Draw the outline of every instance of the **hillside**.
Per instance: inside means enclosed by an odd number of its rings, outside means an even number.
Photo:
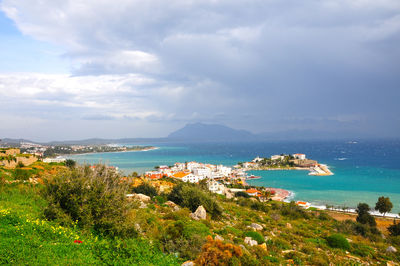
[[[38,161],[28,169],[31,182],[22,182],[29,177],[17,175],[11,170],[0,170],[0,264],[133,264],[178,265],[187,260],[195,261],[199,265],[282,265],[291,264],[302,265],[387,264],[400,263],[400,254],[385,251],[390,246],[400,249],[400,238],[388,235],[386,230],[383,235],[373,227],[349,220],[339,221],[331,218],[327,212],[311,209],[305,210],[295,205],[273,201],[261,202],[254,198],[238,197],[231,199],[203,190],[201,185],[193,185],[170,179],[151,182],[143,178],[122,178],[100,165],[90,171],[80,167],[70,169],[60,164],[45,164]],[[192,214],[200,204],[205,207],[207,217],[194,219]],[[151,197],[142,196],[130,201],[116,191],[133,193],[144,193]],[[174,188],[160,192],[160,182],[164,182]],[[90,182],[92,186],[79,186],[80,182]],[[68,207],[54,203],[60,200]],[[64,198],[63,193],[71,197]],[[74,201],[81,198],[81,203]],[[111,180],[125,180],[116,182]]]

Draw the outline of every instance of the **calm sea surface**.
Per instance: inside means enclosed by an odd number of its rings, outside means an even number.
[[[307,171],[256,171],[252,173],[263,178],[249,181],[250,184],[288,189],[294,193],[294,200],[303,200],[311,202],[317,205],[334,204],[339,206],[354,207],[359,202],[368,202],[372,207],[378,197],[383,195],[390,197],[394,205],[392,212],[400,212],[400,140],[391,141],[359,141],[352,143],[344,141],[304,142],[220,143],[181,143],[169,144],[148,143],[161,148],[156,150],[137,152],[107,153],[76,155],[69,157],[81,163],[104,163],[116,166],[127,174],[134,171],[141,172],[152,169],[157,165],[171,165],[176,162],[195,161],[217,164],[234,165],[240,161],[248,161],[257,156],[266,157],[274,154],[289,153],[305,153],[307,157],[328,165],[333,172],[334,176],[309,176]]]

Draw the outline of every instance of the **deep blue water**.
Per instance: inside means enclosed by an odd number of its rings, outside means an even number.
[[[290,153],[305,153],[307,157],[328,165],[335,174],[332,176],[309,176],[307,171],[258,171],[253,173],[263,178],[256,180],[252,180],[250,184],[283,188],[293,191],[295,200],[300,199],[323,205],[327,203],[350,207],[354,207],[359,202],[367,202],[372,206],[376,201],[377,197],[383,195],[391,197],[396,212],[400,211],[400,140],[387,140],[385,141],[358,141],[354,143],[343,141],[297,142],[230,143],[186,143],[164,144],[150,143],[161,148],[157,150],[138,152],[111,153],[76,155],[70,157],[82,163],[96,163],[101,162],[117,166],[126,173],[134,171],[143,172],[161,164],[171,165],[176,162],[194,161],[217,164],[234,165],[240,161],[248,161],[257,156],[268,157],[273,154]]]

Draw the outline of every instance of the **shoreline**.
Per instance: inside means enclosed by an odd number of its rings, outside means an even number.
[[[160,149],[160,147],[151,147],[153,148],[148,148],[140,150],[134,150],[116,151],[112,151],[106,152],[108,151],[102,152],[92,152],[69,154],[61,154],[56,157],[59,157],[66,158],[66,157],[78,155],[82,155],[97,154],[117,153],[135,152],[143,152]]]

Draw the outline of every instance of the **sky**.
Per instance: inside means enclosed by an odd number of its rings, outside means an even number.
[[[92,138],[163,137],[188,123],[198,122],[220,124],[257,133],[294,131],[325,132],[339,136],[358,137],[400,137],[400,0],[305,0],[301,1],[287,0],[167,0],[96,0],[0,0],[0,137],[25,138],[41,141]]]

